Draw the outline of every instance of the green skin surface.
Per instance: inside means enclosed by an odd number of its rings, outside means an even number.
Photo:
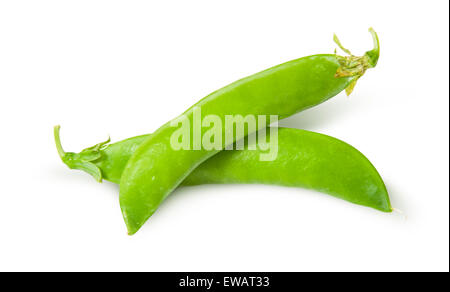
[[[222,151],[209,159],[196,168],[181,184],[185,186],[208,184],[264,184],[306,188],[329,194],[338,198],[357,204],[373,208],[385,212],[392,212],[388,194],[382,179],[376,169],[365,156],[352,146],[338,139],[325,135],[304,130],[284,128],[278,128],[278,141],[279,149],[277,158],[273,161],[260,161],[260,154],[264,153],[258,145],[255,150],[248,150],[248,144],[241,150]],[[119,183],[124,169],[129,159],[135,151],[150,135],[144,135],[127,139],[97,150],[100,155],[92,162],[98,169],[104,179],[115,183]],[[92,153],[88,150],[87,157],[92,157]],[[83,156],[82,152],[78,154],[78,159]]]
[[[366,69],[374,66],[378,57],[370,59],[370,53],[360,58],[352,56],[348,59],[335,55],[315,55],[294,60],[274,67],[237,81],[207,96],[194,105],[202,109],[202,119],[207,115],[213,114],[219,117],[224,125],[225,115],[276,115],[281,119],[321,103],[336,95],[348,87],[352,89],[356,81],[364,73]],[[139,229],[157,209],[163,200],[196,168],[203,162],[219,152],[219,150],[174,150],[170,144],[170,138],[177,128],[170,126],[169,122],[143,141],[130,158],[123,172],[120,182],[120,194],[119,198],[122,213],[130,235],[136,233]],[[193,118],[193,106],[183,114],[192,124]],[[246,131],[241,135],[234,135],[234,142],[252,133]],[[338,72],[345,72],[339,77],[335,77]],[[261,128],[269,125],[257,125]],[[288,172],[281,175],[289,176]]]

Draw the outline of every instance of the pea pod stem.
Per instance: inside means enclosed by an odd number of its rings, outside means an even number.
[[[369,28],[369,32],[371,33],[373,39],[374,47],[372,50],[366,52],[365,54],[369,59],[370,64],[373,68],[374,67],[377,65],[380,54],[380,44],[379,39],[377,34],[374,30],[373,28]]]
[[[375,47],[371,50],[366,52],[364,55],[366,57],[370,67],[375,67],[378,61],[380,52],[380,48],[379,39],[377,34],[374,30],[373,28],[369,28],[369,32],[371,33],[373,41],[373,46]],[[334,41],[338,46],[341,50],[350,56],[354,56],[353,55],[348,49],[344,47],[339,39],[336,34],[334,34],[333,39]],[[335,49],[335,53],[336,55],[336,51]]]
[[[59,155],[62,160],[65,161],[66,153],[63,148],[61,143],[60,134],[60,125],[56,125],[58,126],[54,126],[54,134],[55,144]]]
[[[86,149],[79,153],[65,152],[62,146],[60,136],[60,126],[58,125],[54,127],[54,134],[55,144],[59,155],[61,159],[69,168],[74,169],[78,169],[86,172],[93,176],[97,181],[101,182],[102,176],[100,169],[92,162],[100,158],[99,150],[103,149],[110,142],[110,138],[103,142]]]
[[[372,36],[374,49],[367,51],[362,57],[355,56],[347,49],[342,45],[335,33],[333,39],[340,49],[349,55],[344,57],[336,55],[341,65],[336,72],[335,77],[339,78],[342,77],[347,77],[351,76],[355,77],[354,79],[345,90],[347,95],[350,95],[353,91],[359,78],[362,77],[367,69],[375,67],[378,61],[380,52],[378,36],[372,27],[368,29]]]

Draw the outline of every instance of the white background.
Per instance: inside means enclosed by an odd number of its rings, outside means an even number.
[[[117,1],[90,1],[0,1],[0,125],[1,129],[0,208],[0,270],[5,271],[449,271],[449,82],[449,25],[448,1],[287,1]],[[312,191],[272,186],[204,186],[177,190],[135,236],[127,237],[118,202],[118,187],[108,182],[100,184],[83,172],[70,170],[59,160],[52,137],[52,126],[61,123],[63,146],[70,151],[78,151],[103,140],[110,134],[114,141],[153,131],[210,92],[240,78],[277,64],[306,55],[333,52],[332,34],[336,32],[345,46],[360,55],[373,46],[367,29],[371,26],[378,32],[381,42],[381,56],[377,68],[367,72],[348,99],[343,93],[324,104],[281,122],[282,126],[297,127],[332,135],[357,147],[373,162],[385,180],[394,206],[406,214],[387,214],[361,207]]]

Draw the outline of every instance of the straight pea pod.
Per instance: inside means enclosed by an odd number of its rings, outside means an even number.
[[[268,69],[237,81],[214,92],[202,99],[184,113],[181,117],[193,125],[194,109],[201,108],[201,119],[208,115],[214,115],[220,119],[224,125],[225,117],[229,115],[233,116],[242,115],[267,116],[276,115],[280,118],[284,118],[321,103],[345,90],[350,94],[359,78],[370,68],[375,67],[379,56],[379,45],[376,33],[370,28],[374,42],[374,49],[359,57],[351,55],[345,57],[334,54],[323,54],[310,56],[294,60]],[[221,148],[211,150],[202,148],[198,150],[175,149],[171,145],[171,138],[177,130],[168,122],[143,141],[130,158],[122,174],[120,184],[120,203],[123,217],[130,235],[136,233],[139,229],[157,209],[163,200],[196,168],[206,160],[228,146],[224,140]],[[236,133],[230,143],[241,139],[254,132],[246,129],[241,133]],[[259,125],[257,130],[269,125],[268,118],[263,125]],[[336,42],[345,52],[350,53],[340,45],[339,41],[335,37]],[[223,134],[227,129],[222,129]]]
[[[196,168],[180,185],[186,186],[205,184],[265,184],[306,188],[329,194],[338,198],[357,204],[369,207],[386,212],[392,211],[388,193],[381,177],[375,168],[365,156],[349,144],[329,136],[300,129],[278,128],[278,139],[279,151],[276,159],[272,161],[263,161],[259,159],[262,147],[253,147],[257,150],[249,150],[252,145],[246,144],[243,150],[222,151],[209,159]],[[56,144],[62,160],[69,168],[80,169],[90,174],[98,181],[104,179],[118,184],[126,164],[135,150],[150,135],[144,135],[131,138],[108,145],[109,140],[83,150],[79,153],[65,152],[60,144],[59,125],[54,130]]]

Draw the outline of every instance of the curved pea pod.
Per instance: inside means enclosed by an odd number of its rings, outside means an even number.
[[[299,129],[278,128],[278,154],[276,159],[272,161],[260,161],[260,155],[265,152],[259,146],[254,150],[248,150],[251,144],[247,145],[243,151],[223,151],[209,159],[198,167],[184,180],[183,185],[218,184],[268,184],[311,189],[337,197],[353,203],[370,207],[385,212],[391,212],[392,210],[387,190],[381,177],[375,168],[367,158],[354,147],[338,139],[326,135]]]
[[[203,120],[206,116],[213,115],[219,119],[222,125],[226,125],[226,116],[276,116],[284,118],[321,103],[336,95],[343,90],[352,91],[357,80],[364,74],[367,69],[376,66],[379,54],[378,38],[372,29],[375,48],[361,57],[352,56],[344,57],[333,54],[314,55],[290,61],[237,81],[212,93],[201,100],[179,117],[161,127],[139,146],[128,161],[121,178],[119,199],[123,217],[130,235],[136,233],[139,229],[157,209],[163,200],[200,164],[229,145],[269,125],[269,119],[254,129],[236,133],[230,141],[223,141],[221,147],[211,150],[203,148],[199,150],[185,149],[175,149],[171,144],[171,139],[176,133],[177,129],[171,124],[182,119],[193,125],[196,108],[201,110],[200,120]],[[226,133],[227,129],[222,127],[222,133]]]
[[[326,135],[298,129],[278,128],[278,154],[276,159],[272,161],[261,161],[260,156],[264,152],[257,141],[247,143],[243,150],[222,151],[209,159],[196,168],[181,184],[185,186],[208,184],[265,184],[306,188],[329,194],[347,201],[386,212],[392,211],[388,193],[381,177],[375,168],[365,156],[352,146],[338,139]],[[62,159],[69,167],[82,170],[90,174],[98,181],[104,179],[118,184],[127,162],[136,149],[149,135],[144,135],[131,138],[108,145],[108,141],[86,149],[79,153],[63,152],[59,136],[59,127],[55,127],[55,141]],[[257,143],[256,147],[251,147],[252,143]]]

